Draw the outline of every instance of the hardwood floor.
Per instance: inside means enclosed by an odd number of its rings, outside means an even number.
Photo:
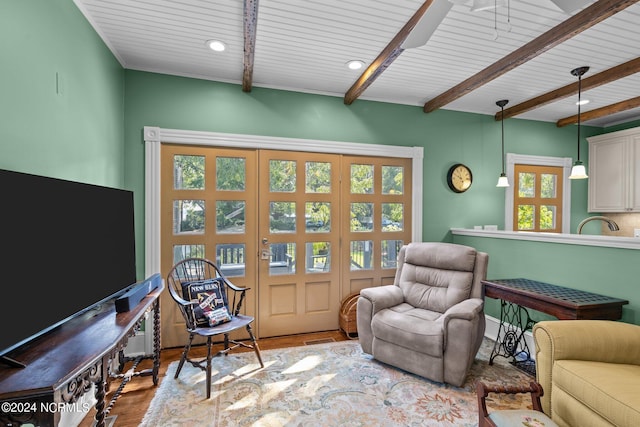
[[[124,388],[119,398],[110,412],[108,416],[116,416],[114,427],[133,427],[138,426],[145,414],[157,388],[153,384],[152,377],[135,377]],[[343,331],[330,331],[270,338],[263,338],[258,341],[261,350],[266,350],[305,345],[324,340],[343,341],[349,339]],[[171,362],[179,360],[183,348],[162,349],[159,376],[159,384],[165,379],[166,369]],[[79,427],[92,427],[96,410],[92,409],[81,423]],[[191,356],[203,356],[206,352],[206,346],[193,347]],[[152,366],[150,361],[143,361],[138,367],[138,370]],[[107,403],[113,391],[118,388],[115,383],[107,396]],[[245,349],[238,349],[235,351],[249,351]]]

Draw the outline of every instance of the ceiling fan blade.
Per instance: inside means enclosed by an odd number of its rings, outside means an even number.
[[[556,6],[566,13],[571,13],[578,9],[579,9],[591,3],[593,0],[551,0]]]
[[[506,4],[506,0],[474,0],[470,9],[472,12],[488,10],[494,9],[498,7],[505,6]]]
[[[447,0],[434,0],[422,17],[418,22],[402,44],[401,49],[407,49],[419,47],[425,45],[451,8],[453,4]]]

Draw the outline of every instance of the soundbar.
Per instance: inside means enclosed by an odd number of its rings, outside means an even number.
[[[142,282],[136,284],[121,296],[117,298],[115,302],[116,312],[120,313],[129,311],[140,303],[141,300],[146,297],[149,293],[158,288],[162,280],[160,274],[156,273]]]

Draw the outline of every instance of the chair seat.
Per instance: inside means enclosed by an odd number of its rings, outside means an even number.
[[[505,410],[492,412],[488,417],[495,423],[496,427],[514,427],[518,426],[525,427],[531,426],[540,427],[558,427],[557,424],[542,412],[533,410],[528,410]]]
[[[376,337],[390,343],[394,343],[409,349],[436,357],[442,357],[444,350],[444,336],[443,323],[430,319],[439,317],[439,313],[435,313],[422,309],[414,308],[409,310],[397,311],[394,309],[388,309],[382,310],[375,315],[371,323],[372,331]]]
[[[210,336],[227,333],[231,332],[235,330],[246,326],[254,321],[254,317],[238,314],[239,315],[232,316],[232,320],[228,322],[223,323],[213,327],[199,327],[195,328],[192,332],[202,336]]]

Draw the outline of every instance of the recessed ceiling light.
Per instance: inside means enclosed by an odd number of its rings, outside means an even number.
[[[216,40],[209,40],[205,43],[210,49],[217,52],[221,52],[225,50],[226,49],[226,45],[222,41]]]
[[[359,60],[353,60],[346,63],[347,67],[351,70],[357,70],[361,69],[364,65],[364,62]]]
[[[589,103],[591,101],[588,99],[583,99],[578,102],[576,102],[576,105],[585,105]]]

